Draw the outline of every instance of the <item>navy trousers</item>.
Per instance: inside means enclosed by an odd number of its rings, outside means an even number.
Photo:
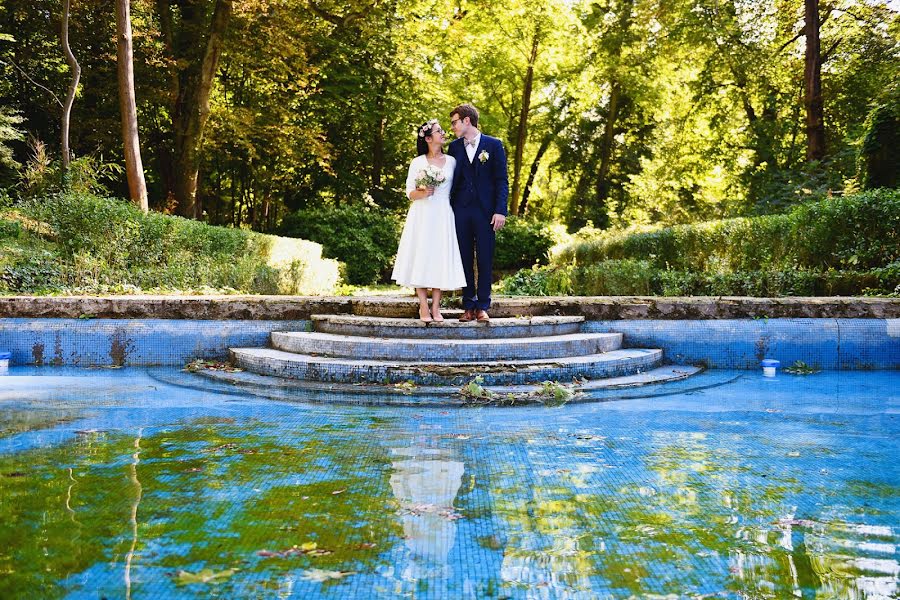
[[[485,216],[480,206],[470,205],[465,207],[455,206],[454,210],[456,229],[466,282],[466,286],[463,290],[463,309],[468,310],[478,309],[485,310],[490,308],[491,298],[492,268],[496,235],[490,222],[490,218]],[[477,259],[477,282],[475,281],[474,264]]]

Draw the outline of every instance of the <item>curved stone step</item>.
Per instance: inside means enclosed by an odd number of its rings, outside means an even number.
[[[418,386],[414,388],[375,384],[365,385],[327,382],[316,382],[267,376],[245,371],[231,372],[216,370],[201,370],[195,373],[175,372],[163,369],[150,372],[151,377],[164,383],[206,391],[211,391],[232,395],[248,394],[268,399],[311,402],[412,406],[463,406],[473,402],[447,386]],[[579,392],[569,403],[603,400],[630,399],[689,393],[727,384],[737,379],[733,373],[695,376],[703,370],[699,367],[679,365],[667,365],[633,375],[589,381],[574,387]],[[540,399],[527,396],[542,389],[540,385],[518,385],[486,387],[501,399],[510,393],[517,394],[516,404],[540,404]]]
[[[458,311],[444,311],[445,321],[438,323],[424,323],[416,319],[377,317],[353,315],[312,315],[313,329],[318,332],[345,335],[376,337],[445,339],[465,339],[501,337],[506,338],[539,337],[579,333],[584,320],[583,316],[549,316],[494,318],[488,324],[473,322],[458,322]]]
[[[554,359],[607,352],[621,348],[623,335],[619,333],[582,333],[540,337],[522,338],[449,339],[379,338],[341,335],[316,332],[272,332],[271,343],[275,349],[300,354],[316,354],[342,358],[400,361],[437,361],[443,363],[483,362],[521,360]]]
[[[398,383],[410,381],[417,385],[438,385],[459,386],[467,383],[477,376],[483,376],[483,385],[516,385],[551,380],[567,382],[577,378],[596,379],[629,375],[643,372],[659,365],[664,357],[661,349],[621,349],[598,354],[546,360],[528,360],[470,363],[436,364],[432,362],[407,362],[334,358],[293,353],[269,348],[235,348],[230,350],[232,362],[239,367],[255,373],[316,381],[352,383],[362,382],[383,383]]]

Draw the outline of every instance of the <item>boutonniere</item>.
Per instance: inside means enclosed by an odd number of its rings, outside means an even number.
[[[479,155],[479,159],[481,163],[484,163],[489,159],[490,155],[487,151],[483,150],[482,151]]]

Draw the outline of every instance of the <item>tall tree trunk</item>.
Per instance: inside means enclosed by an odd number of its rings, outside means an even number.
[[[823,102],[821,86],[821,66],[822,62],[819,33],[820,27],[818,0],[805,0],[805,30],[806,42],[804,76],[807,135],[807,160],[821,160],[825,155],[825,135]]]
[[[202,211],[197,196],[197,190],[204,132],[209,113],[209,99],[225,36],[232,11],[233,0],[215,0],[212,16],[208,26],[201,25],[206,13],[202,9],[201,0],[182,1],[179,5],[182,12],[181,26],[185,31],[183,37],[176,36],[173,28],[171,4],[169,0],[157,0],[162,35],[170,57],[170,89],[174,138],[173,167],[173,191],[177,205],[177,213],[183,216],[198,218]],[[200,56],[192,55],[190,51],[198,42],[195,34],[201,30],[206,38]]]
[[[595,199],[601,209],[606,206],[609,193],[609,173],[612,161],[615,138],[615,128],[622,101],[628,99],[627,91],[623,91],[619,78],[614,67],[609,76],[610,93],[606,120],[604,124],[604,132],[599,154],[600,164],[594,180]],[[619,63],[621,59],[625,40],[628,36],[633,17],[634,0],[628,0],[621,5],[618,20],[618,30],[612,54],[615,58],[615,64]],[[601,221],[608,220],[600,217],[601,212],[596,212],[597,219]]]
[[[604,125],[604,132],[602,144],[600,150],[600,164],[597,176],[596,183],[597,199],[603,201],[607,200],[608,192],[608,177],[612,155],[613,146],[615,139],[615,124],[617,119],[621,94],[621,89],[617,81],[613,81],[611,87],[607,119]]]
[[[68,34],[68,25],[70,10],[70,0],[64,0],[61,30],[61,41],[67,62],[73,73],[68,90],[68,94],[63,109],[61,133],[62,157],[63,170],[67,170],[71,159],[71,154],[69,144],[69,136],[71,112],[80,78],[81,68],[70,48]]]
[[[124,154],[130,198],[144,213],[148,212],[148,200],[139,142],[134,81],[132,41],[132,33],[130,19],[130,0],[117,0],[115,5],[117,34],[117,64],[122,134],[124,146]]]
[[[536,24],[523,89],[521,107],[517,130],[515,151],[513,167],[513,182],[510,201],[509,214],[514,215],[519,215],[519,204],[521,196],[521,180],[524,151],[527,135],[527,128],[534,75],[534,66],[537,58],[540,40],[540,24]]]
[[[560,127],[554,129],[553,133],[544,137],[531,166],[528,178],[526,182],[522,196],[522,200],[519,209],[519,213],[523,215],[527,214],[528,202],[533,184],[537,174],[541,160],[549,148],[552,141],[562,128]]]
[[[389,83],[387,74],[383,74],[379,91],[376,101],[376,115],[375,134],[373,142],[372,153],[371,187],[370,193],[379,206],[383,198],[383,193],[382,182],[384,166],[384,138],[387,119],[384,108]]]
[[[550,132],[544,136],[539,147],[530,169],[529,176],[525,185],[519,209],[520,215],[525,215],[527,210],[528,202],[533,184],[539,169],[540,163],[548,150],[553,140],[569,125],[571,118],[562,116],[562,114],[558,114],[552,117],[555,123]]]

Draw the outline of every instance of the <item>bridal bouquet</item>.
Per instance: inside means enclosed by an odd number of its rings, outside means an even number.
[[[421,170],[417,175],[415,182],[417,188],[433,187],[437,187],[445,181],[445,176],[443,169],[429,164],[426,168]]]

